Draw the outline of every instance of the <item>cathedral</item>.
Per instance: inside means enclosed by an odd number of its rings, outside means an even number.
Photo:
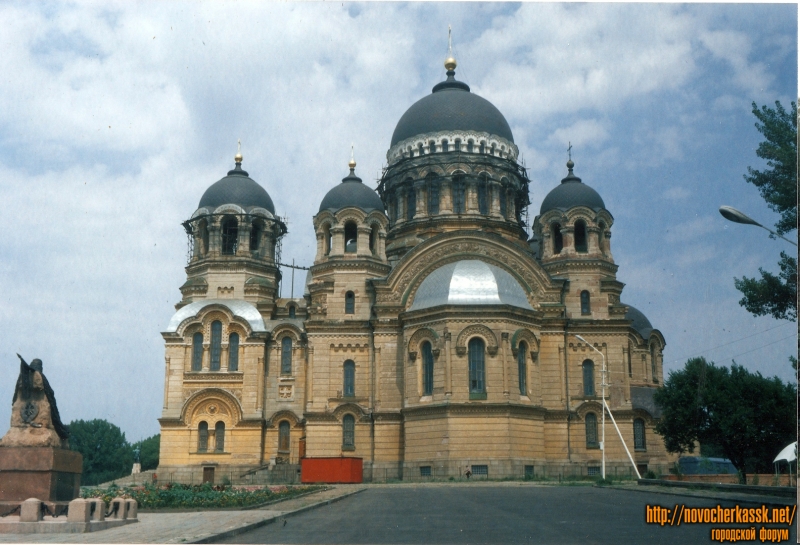
[[[456,78],[453,56],[445,61],[446,78],[403,113],[392,135],[385,168],[375,190],[362,181],[351,159],[348,174],[322,197],[312,223],[318,247],[301,298],[280,298],[279,241],[288,232],[267,191],[242,168],[242,155],[236,154],[235,167],[203,193],[197,209],[183,225],[192,244],[181,299],[165,331],[165,375],[159,477],[180,482],[220,481],[251,482],[269,475],[297,476],[303,459],[347,458],[360,460],[364,481],[481,476],[492,479],[600,475],[603,452],[609,475],[664,470],[674,460],[653,428],[660,415],[652,396],[663,380],[662,355],[666,340],[641,312],[624,302],[610,243],[614,219],[599,193],[581,180],[571,159],[563,178],[546,196],[528,234],[524,218],[529,202],[529,181],[510,127],[500,110]],[[603,450],[603,394],[616,424],[608,426]]]

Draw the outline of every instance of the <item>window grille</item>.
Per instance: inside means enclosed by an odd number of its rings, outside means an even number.
[[[355,448],[355,442],[354,437],[355,433],[355,419],[352,415],[348,414],[343,417],[343,448],[351,450]]]
[[[228,360],[229,358],[228,369],[230,371],[238,371],[238,362],[239,340],[239,335],[236,333],[231,333],[229,336],[229,349]]]
[[[354,314],[355,298],[353,291],[348,291],[345,296],[345,314]]]
[[[484,353],[485,347],[482,339],[476,337],[471,339],[468,344],[469,359],[470,393],[485,393],[484,374]]]
[[[343,395],[346,397],[352,397],[356,394],[354,393],[355,385],[355,365],[352,360],[348,360],[344,362],[343,368],[344,376]]]
[[[207,422],[203,421],[199,423],[198,430],[198,446],[197,448],[198,452],[206,452],[208,447],[208,426]]]
[[[520,342],[518,348],[518,367],[519,387],[520,395],[527,395],[526,380],[527,365],[526,360],[527,346],[525,342]]]
[[[601,475],[601,470],[600,466],[588,466],[587,468],[587,472],[588,476],[597,476]]]
[[[595,396],[594,366],[592,360],[585,360],[582,365],[583,369],[583,376],[584,396]]]
[[[215,452],[224,452],[225,430],[225,423],[220,421],[216,423],[215,428]]]
[[[593,413],[588,413],[585,418],[586,444],[587,448],[597,448],[599,447],[597,431],[597,416]]]
[[[524,468],[524,478],[526,479],[530,479],[534,477],[534,466],[532,465],[525,465]]]
[[[561,226],[557,223],[552,224],[553,244],[553,254],[559,254],[563,248],[563,237],[561,231]]]
[[[420,476],[423,477],[431,477],[432,475],[432,467],[430,466],[420,466]]]
[[[466,190],[463,176],[458,175],[453,178],[452,189],[453,212],[457,214],[462,214],[465,210],[465,196]]]
[[[279,425],[279,439],[278,450],[282,452],[290,452],[290,425],[288,421],[281,421]]]
[[[634,420],[634,446],[635,450],[646,450],[645,431],[645,424],[643,419],[638,418]]]
[[[410,186],[407,191],[407,197],[406,216],[408,221],[412,220],[415,216],[416,212],[416,193],[414,187]]]
[[[580,293],[581,309],[581,315],[591,315],[590,293],[585,290]]]
[[[232,255],[236,254],[238,246],[238,225],[235,219],[230,218],[224,220],[222,224],[222,254],[228,255]]]
[[[192,371],[202,371],[203,346],[203,337],[202,333],[198,332],[193,335],[192,360]]]
[[[426,341],[422,345],[423,375],[423,395],[432,395],[433,387],[433,368],[434,364],[431,343]]]
[[[576,252],[581,253],[586,253],[588,250],[586,232],[586,225],[583,220],[576,221],[574,226],[575,248]]]
[[[473,477],[474,476],[488,476],[488,465],[473,465],[471,467]]]
[[[220,321],[214,321],[211,325],[211,342],[210,353],[211,357],[210,362],[210,371],[220,371],[221,351],[221,346],[222,324]]]
[[[488,189],[488,183],[486,175],[482,175],[477,187],[478,201],[479,213],[482,215],[488,215],[489,211],[488,196],[487,197]]]
[[[288,336],[282,337],[281,346],[281,375],[292,375],[292,339]]]

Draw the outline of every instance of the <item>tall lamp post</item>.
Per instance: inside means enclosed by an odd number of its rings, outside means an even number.
[[[774,232],[773,231],[757,222],[742,212],[730,206],[720,206],[719,211],[722,216],[730,221],[737,223],[753,225],[760,227],[768,231],[769,233],[782,239],[797,247],[798,244]]]
[[[593,350],[601,355],[603,363],[602,370],[602,380],[601,384],[602,390],[601,394],[603,407],[602,416],[602,439],[601,444],[602,466],[602,477],[604,481],[606,477],[605,464],[605,414],[607,410],[618,434],[636,474],[640,480],[641,476],[633,458],[627,446],[619,428],[606,402],[605,390],[607,370],[605,357],[603,353],[592,345],[585,339],[581,336],[576,334],[575,337],[585,343]]]

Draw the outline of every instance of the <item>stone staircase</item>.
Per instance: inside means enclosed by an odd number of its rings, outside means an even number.
[[[100,488],[108,488],[113,482],[118,486],[125,486],[140,485],[145,483],[152,482],[152,475],[156,473],[156,470],[148,470],[137,474],[133,474],[100,484],[95,487]]]

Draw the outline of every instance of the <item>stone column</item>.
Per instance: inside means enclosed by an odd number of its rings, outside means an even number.
[[[243,220],[239,222],[239,226],[237,236],[238,239],[236,255],[243,256],[250,256],[250,238],[252,226],[249,222]]]
[[[221,359],[220,364],[220,372],[224,373],[228,373],[228,365],[229,361],[228,359],[229,349],[229,345],[222,345],[220,359]]]
[[[369,243],[370,239],[371,229],[368,225],[357,225],[357,248],[356,255],[361,256],[368,256],[372,255]]]
[[[445,344],[445,396],[452,396],[452,379],[451,356],[451,333],[445,328],[444,332]]]
[[[477,182],[472,180],[466,180],[466,214],[478,214],[478,205],[477,186]]]
[[[344,226],[338,225],[330,228],[332,244],[331,242],[332,247],[329,255],[333,256],[335,255],[339,256],[344,254]]]
[[[378,233],[378,257],[382,260],[386,261],[386,233],[382,228]]]
[[[316,253],[315,262],[321,261],[324,256],[324,232],[317,232],[316,235],[317,248]]]
[[[502,353],[501,357],[503,370],[503,395],[508,398],[509,395],[509,372],[508,354],[509,334],[506,332],[502,332],[501,335]]]
[[[210,372],[210,342],[203,342],[203,348],[202,371],[204,372]],[[205,334],[204,337],[205,339]]]
[[[221,228],[219,222],[219,218],[213,218],[209,223],[208,227],[209,235],[209,254],[213,257],[217,257],[220,255],[221,247]]]
[[[440,191],[439,196],[440,200],[439,205],[440,215],[451,214],[453,213],[452,198],[452,181],[442,178],[440,182]]]
[[[399,188],[395,194],[396,210],[396,214],[395,223],[400,224],[404,223],[406,219],[406,190],[403,188]]]
[[[416,217],[427,217],[427,188],[424,180],[421,180],[414,183],[414,186],[416,198]]]
[[[497,218],[501,218],[500,209],[500,197],[502,193],[502,188],[500,184],[493,181],[489,183],[489,193],[490,203],[489,212],[490,216]]]
[[[587,240],[587,250],[588,254],[595,255],[600,254],[599,237],[599,228],[592,226],[586,226]]]

